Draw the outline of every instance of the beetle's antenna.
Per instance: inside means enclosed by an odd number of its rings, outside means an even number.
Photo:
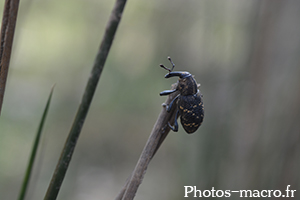
[[[172,68],[170,72],[173,71],[173,70],[175,66],[175,65],[172,61],[169,55],[168,58],[168,59],[172,65]]]
[[[172,69],[170,69],[166,67],[162,64],[160,64],[160,68],[161,67],[166,70],[170,72],[168,73],[172,72],[175,66],[175,65],[172,61],[170,57],[168,55],[168,59],[172,65]]]
[[[166,70],[169,71],[169,74],[172,70],[168,68],[161,64],[160,63],[160,67],[161,67]]]

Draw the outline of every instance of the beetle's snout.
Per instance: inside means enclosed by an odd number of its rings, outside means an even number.
[[[177,76],[181,78],[186,78],[192,75],[188,72],[173,71],[175,72],[171,72],[165,75],[165,78],[169,78],[172,77]]]

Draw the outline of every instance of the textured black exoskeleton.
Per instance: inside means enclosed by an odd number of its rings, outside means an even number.
[[[177,95],[166,108],[169,113],[175,104],[177,107],[175,119],[174,126],[173,128],[168,122],[169,127],[176,132],[178,131],[178,127],[177,118],[180,116],[181,123],[185,131],[189,134],[194,133],[198,129],[201,124],[203,120],[204,114],[204,108],[203,104],[202,95],[198,87],[197,83],[193,76],[188,72],[177,71],[173,71],[175,66],[170,57],[168,58],[172,65],[172,69],[166,68],[163,64],[159,65],[164,69],[169,71],[169,73],[165,75],[165,78],[169,78],[171,77],[178,76],[179,77],[178,81],[178,85],[176,89],[172,90],[166,90],[160,93],[161,96],[170,94],[174,92],[179,91],[180,94]]]

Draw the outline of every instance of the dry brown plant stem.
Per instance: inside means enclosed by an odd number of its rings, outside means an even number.
[[[124,186],[118,195],[115,200],[132,200],[135,196],[139,186],[141,184],[144,175],[151,160],[162,143],[170,131],[170,127],[167,125],[168,123],[173,124],[175,117],[175,107],[168,113],[164,105],[161,112],[159,115],[150,135],[144,148],[137,163],[135,168],[131,175],[126,182]],[[169,95],[166,101],[163,105],[169,104],[178,94],[178,92],[174,92],[174,93]],[[175,89],[177,86],[177,84],[173,84],[171,89]]]
[[[13,41],[18,11],[19,4],[19,0],[6,0],[5,2],[3,14],[1,30],[1,34],[0,39],[1,37],[0,54],[0,115],[3,101],[4,94],[9,65],[10,60]]]

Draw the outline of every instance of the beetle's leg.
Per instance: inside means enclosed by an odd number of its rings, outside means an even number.
[[[177,121],[179,110],[177,110],[175,117],[174,123],[174,127],[171,126],[169,122],[168,121],[168,126],[175,132],[179,131],[178,130],[178,122]]]
[[[177,89],[172,89],[174,90],[167,90],[160,92],[160,96],[168,95],[177,91]]]
[[[166,106],[167,112],[171,112],[169,111],[171,110],[173,105],[175,101],[179,98],[180,94],[178,94],[170,103],[170,104]]]

